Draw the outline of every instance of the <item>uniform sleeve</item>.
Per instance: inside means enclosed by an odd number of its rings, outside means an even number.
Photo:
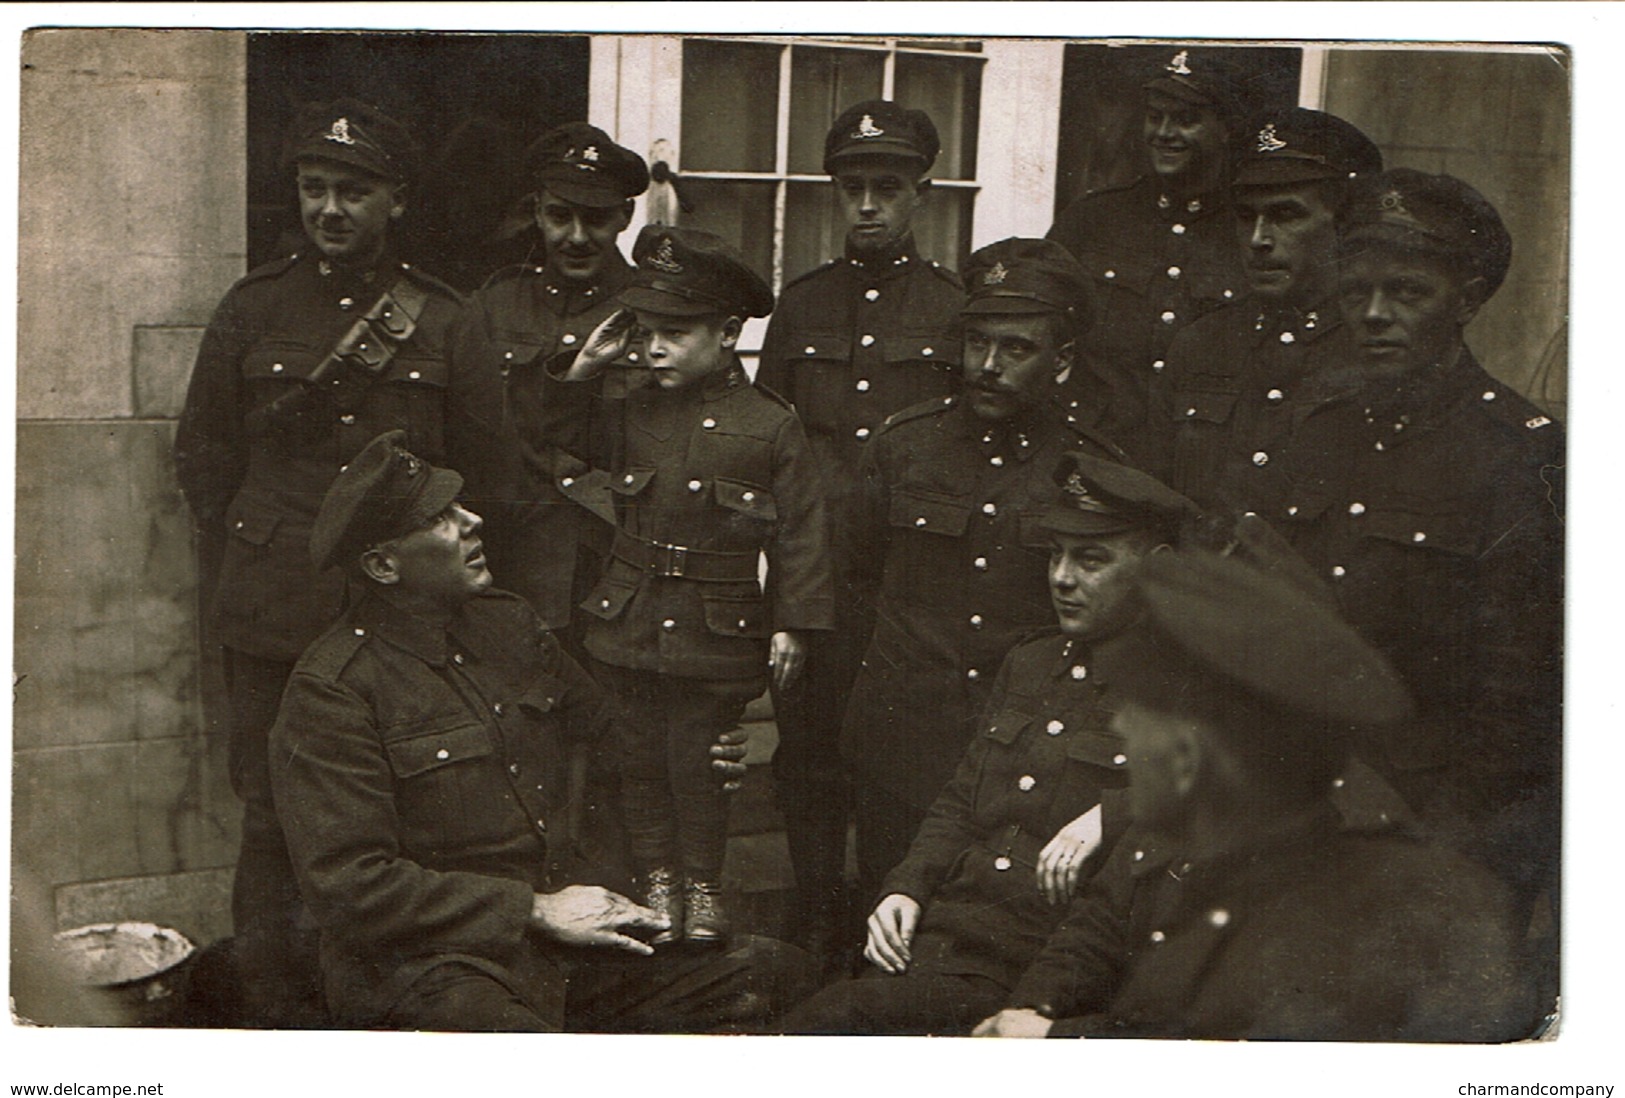
[[[981,836],[974,816],[976,791],[990,746],[988,737],[979,735],[973,738],[960,760],[954,774],[930,808],[904,858],[885,878],[880,895],[902,893],[925,905],[935,893],[965,850]],[[1002,708],[1010,673],[1010,664],[1007,658],[996,678],[986,712],[994,712]]]
[[[1475,678],[1471,707],[1452,728],[1451,775],[1422,815],[1429,820],[1471,819],[1483,821],[1482,833],[1466,837],[1465,846],[1516,880],[1532,858],[1543,865],[1555,851],[1560,754],[1563,557],[1562,473],[1560,442],[1545,461],[1533,453],[1499,477],[1488,548],[1478,559],[1467,625],[1468,661]]]
[[[481,502],[489,505],[513,498],[517,490],[518,454],[512,423],[505,407],[504,386],[497,355],[490,342],[484,311],[476,298],[461,305],[448,337],[448,387],[445,432],[448,463],[465,477],[465,497],[477,511]]]
[[[226,510],[245,477],[248,465],[248,444],[243,425],[246,399],[241,363],[251,338],[250,323],[239,294],[232,292],[219,304],[204,334],[190,380],[185,404],[177,426],[174,454],[178,481],[200,529],[211,532],[224,530]]]
[[[778,507],[778,523],[771,545],[767,547],[774,630],[828,630],[834,628],[834,584],[830,558],[831,546],[822,476],[814,464],[801,423],[792,414],[778,431],[774,445],[773,491]]]
[[[781,299],[780,306],[771,316],[759,357],[755,382],[794,403],[796,399],[793,376],[787,366],[783,351],[791,322],[785,312],[785,304]]]
[[[1044,946],[1019,979],[1006,1006],[1033,1009],[1057,1019],[1074,1019],[1106,1010],[1126,970],[1131,940],[1130,911],[1136,882],[1131,872],[1134,842],[1131,834],[1116,844],[1110,857],[1073,903]],[[1079,1024],[1057,1022],[1058,1035],[1084,1032]]]
[[[563,688],[558,710],[570,739],[577,741],[599,741],[607,738],[611,715],[606,692],[557,641],[532,611],[534,626],[543,636],[543,644],[551,649],[550,666],[553,674],[561,683]]]
[[[529,925],[533,893],[523,881],[465,872],[434,872],[402,856],[391,771],[366,702],[342,685],[297,671],[288,687],[272,738],[272,787],[300,888],[322,928],[343,938],[364,941],[369,953],[399,949],[403,955],[419,955],[427,951],[461,952],[501,960],[513,955]]]

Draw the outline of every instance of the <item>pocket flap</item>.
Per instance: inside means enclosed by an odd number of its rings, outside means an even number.
[[[602,620],[613,620],[622,613],[637,590],[637,586],[605,580],[599,583],[590,595],[580,605],[580,609]]]
[[[827,335],[814,333],[805,335],[804,340],[799,346],[790,346],[785,349],[784,360],[788,363],[799,361],[838,361],[844,363],[850,360],[852,349],[852,340],[848,337],[831,334]]]
[[[958,364],[961,351],[957,342],[943,339],[940,335],[928,334],[905,334],[882,336],[883,359],[888,363],[918,361],[941,363],[950,368]]]
[[[766,606],[761,598],[713,595],[705,595],[703,599],[706,624],[711,632],[719,635],[758,638],[766,637],[769,633]]]
[[[544,675],[529,685],[520,693],[515,704],[519,710],[527,716],[535,718],[552,711],[557,705],[563,689],[562,683],[551,676]]]
[[[303,346],[288,344],[268,344],[255,347],[245,355],[241,367],[243,376],[248,379],[300,380],[307,377],[324,356],[317,352]]]
[[[413,357],[397,356],[392,362],[385,376],[391,381],[414,385],[421,385],[443,388],[448,384],[449,367],[445,360],[431,357]]]
[[[900,489],[893,492],[890,502],[889,521],[891,526],[956,537],[962,536],[966,530],[973,507],[964,497],[940,496],[918,490]]]
[[[1128,772],[1128,762],[1123,741],[1118,737],[1107,733],[1083,730],[1071,738],[1066,753],[1068,758],[1097,766],[1107,770]]]
[[[442,766],[490,755],[494,750],[486,729],[476,724],[467,724],[403,740],[386,742],[385,746],[392,770],[398,778],[410,778]]]
[[[983,735],[1005,745],[1013,743],[1019,734],[1033,719],[1032,714],[1023,710],[1006,707],[997,711],[984,722]]]
[[[1048,553],[1055,545],[1053,533],[1042,525],[1044,511],[1033,511],[1023,511],[1018,514],[1018,537],[1022,547]]]
[[[715,481],[715,498],[717,503],[724,507],[764,521],[775,521],[777,517],[776,502],[773,495],[769,490],[741,481],[718,477]]]
[[[1364,517],[1364,531],[1368,536],[1421,549],[1469,556],[1477,554],[1477,537],[1471,523],[1458,516],[1441,514],[1419,514],[1402,510],[1374,509]]]
[[[281,515],[269,510],[245,504],[239,500],[233,503],[227,514],[227,530],[234,536],[255,545],[265,545],[269,543],[281,519]]]
[[[497,367],[505,369],[517,366],[527,366],[534,362],[541,353],[542,347],[537,343],[494,337],[491,344],[497,355]]]
[[[618,494],[626,496],[634,496],[640,493],[649,485],[656,473],[655,468],[637,467],[610,478],[609,487]]]
[[[1224,423],[1229,420],[1238,397],[1237,393],[1194,390],[1177,393],[1173,399],[1171,413],[1174,420],[1179,421],[1194,420],[1203,422]]]

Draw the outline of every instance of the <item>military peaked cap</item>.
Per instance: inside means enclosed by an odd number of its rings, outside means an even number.
[[[1065,313],[1073,317],[1079,329],[1088,326],[1088,276],[1066,248],[1048,239],[1008,238],[974,251],[961,274],[968,295],[961,314],[1018,314]]]
[[[315,159],[336,162],[360,169],[372,175],[397,182],[409,182],[415,179],[420,165],[421,150],[407,127],[374,107],[354,99],[342,98],[331,102],[307,105],[299,111],[285,138],[283,156],[284,166],[290,166],[302,159]]]
[[[1206,686],[1239,693],[1263,708],[1334,726],[1389,724],[1404,719],[1413,712],[1409,694],[1393,668],[1348,625],[1329,603],[1280,575],[1272,575],[1236,559],[1198,551],[1179,550],[1151,555],[1136,580],[1146,609],[1137,644],[1116,672],[1128,697],[1153,708],[1168,708],[1170,697],[1201,697]]]
[[[930,117],[923,111],[905,108],[895,102],[884,100],[869,100],[850,107],[839,116],[825,138],[824,171],[834,174],[838,160],[857,156],[882,155],[909,157],[922,161],[921,172],[929,170],[941,148],[938,132]]]
[[[1185,521],[1199,515],[1197,505],[1148,474],[1128,466],[1079,451],[1065,453],[1053,476],[1062,489],[1062,498],[1046,510],[1039,525],[1056,533],[1096,536],[1117,534],[1140,529],[1155,531],[1172,539]]]
[[[405,450],[406,432],[398,429],[374,438],[333,480],[314,521],[310,546],[311,558],[320,571],[351,562],[368,548],[427,526],[456,498],[464,483],[460,473],[435,467]]]
[[[621,300],[627,306],[663,315],[690,316],[719,313],[743,318],[768,316],[775,301],[771,289],[745,262],[737,251],[719,237],[705,231],[649,224],[641,230],[632,251],[637,266],[631,286],[622,293]]]
[[[1143,87],[1144,91],[1163,94],[1185,103],[1213,108],[1229,123],[1233,123],[1244,111],[1241,96],[1241,73],[1221,56],[1221,49],[1195,50],[1182,47],[1167,60],[1158,62]]]
[[[1306,108],[1296,107],[1255,117],[1244,139],[1234,178],[1235,186],[1282,185],[1324,179],[1348,180],[1376,175],[1383,170],[1382,152],[1361,130],[1337,116]]]
[[[1463,265],[1471,275],[1486,280],[1486,298],[1500,287],[1511,263],[1512,239],[1495,207],[1470,185],[1452,176],[1428,174],[1410,169],[1394,169],[1363,184],[1354,196],[1341,243],[1345,251],[1355,251],[1374,242],[1388,243],[1408,250],[1439,255]]]
[[[644,158],[615,142],[602,130],[585,122],[570,122],[555,128],[536,140],[526,151],[525,158],[527,173],[538,190],[545,188],[566,201],[583,206],[602,208],[616,206],[644,192],[651,181]]]

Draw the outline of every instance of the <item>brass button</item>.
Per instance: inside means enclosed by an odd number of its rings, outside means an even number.
[[[574,345],[577,341],[577,337],[571,333],[566,333],[561,338],[561,343],[567,346]]]
[[[348,414],[341,415],[340,420],[341,423],[347,426],[355,424],[356,420],[355,415],[346,413]]]
[[[870,302],[877,301],[880,295],[878,289],[871,288],[866,291],[864,295],[866,300]]]
[[[1051,719],[1046,726],[1046,733],[1052,736],[1058,735],[1064,730],[1065,726],[1063,722],[1057,719]]]
[[[990,501],[983,505],[981,510],[985,515],[992,516],[996,516],[997,512],[997,507],[994,502]]]
[[[987,571],[989,565],[986,557],[978,556],[973,561],[973,568],[979,571]]]
[[[1010,869],[1012,864],[1011,859],[1003,855],[995,857],[994,864],[994,868],[998,871],[1002,872]]]
[[[869,347],[873,345],[875,341],[875,337],[870,334],[865,334],[860,337],[860,345],[864,347]]]
[[[1018,787],[1021,791],[1026,792],[1031,791],[1036,785],[1036,779],[1031,775],[1023,775],[1017,782]]]
[[[702,427],[707,430],[714,429],[717,425],[717,421],[711,417],[707,417],[702,422]]]
[[[674,619],[668,618],[662,621],[662,627],[664,630],[669,632],[675,630],[677,624]]]
[[[1075,681],[1083,681],[1087,676],[1087,668],[1081,664],[1075,664],[1070,670],[1070,677]]]
[[[858,379],[855,384],[856,391],[861,392],[867,392],[870,388],[870,382],[866,379]]]
[[[450,753],[448,749],[442,748],[436,751],[436,758],[440,760],[446,760],[450,758]]]
[[[865,440],[870,436],[871,432],[869,428],[865,427],[858,427],[854,433],[855,437],[860,440]]]
[[[690,492],[699,493],[703,487],[702,481],[698,479],[692,479],[687,483],[687,487]]]

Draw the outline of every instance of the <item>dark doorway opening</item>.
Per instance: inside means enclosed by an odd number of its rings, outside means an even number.
[[[402,228],[402,254],[464,291],[475,288],[495,269],[524,258],[532,242],[529,232],[501,240],[497,234],[504,217],[528,189],[521,171],[521,154],[530,141],[555,125],[587,116],[589,39],[581,35],[270,32],[249,34],[247,56],[248,163],[247,244],[250,268],[295,250],[303,244],[291,176],[278,165],[283,136],[298,104],[347,96],[367,101],[411,126],[424,150],[424,169]]]
[[[1177,43],[1145,45],[1068,44],[1065,48],[1057,166],[1056,213],[1086,192],[1129,182],[1147,170],[1141,127],[1144,107],[1143,84],[1181,48]],[[1297,48],[1223,47],[1225,59],[1241,72],[1248,111],[1261,111],[1297,104],[1302,52]]]

